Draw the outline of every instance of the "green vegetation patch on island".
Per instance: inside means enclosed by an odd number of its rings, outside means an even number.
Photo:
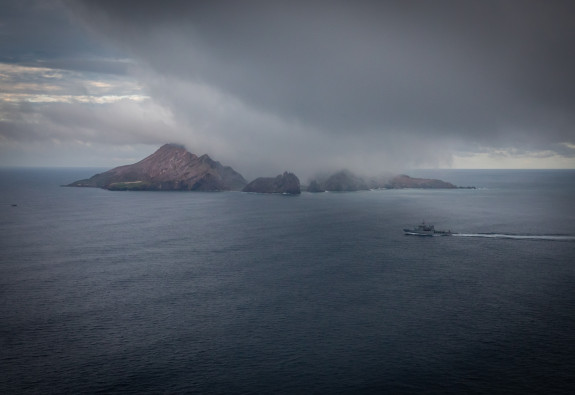
[[[107,189],[111,190],[120,191],[133,191],[148,190],[153,189],[151,183],[143,181],[129,181],[127,182],[118,182],[108,185]]]

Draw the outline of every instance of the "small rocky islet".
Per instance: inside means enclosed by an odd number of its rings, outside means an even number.
[[[452,189],[458,187],[442,180],[415,178],[404,175],[364,179],[344,169],[327,177],[311,180],[307,188],[301,186],[300,181],[296,175],[287,171],[275,177],[260,177],[248,183],[244,177],[232,168],[212,159],[207,155],[198,156],[186,150],[184,146],[177,144],[165,144],[152,154],[135,164],[120,166],[86,179],[76,181],[65,186],[74,187],[94,187],[117,191],[235,191],[297,195],[301,193],[302,189],[311,192],[340,191],[355,191],[384,188],[388,189],[409,188],[431,188]]]

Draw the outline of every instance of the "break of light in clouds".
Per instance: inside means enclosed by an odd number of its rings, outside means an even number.
[[[304,178],[317,172],[345,168],[371,174],[413,167],[526,168],[575,168],[575,74],[575,29],[571,23],[575,8],[571,2],[508,1],[296,2],[254,1],[235,2],[79,1],[51,2],[27,1],[3,1],[0,25],[0,165],[90,165],[113,166],[132,162],[150,153],[166,141],[185,144],[192,153],[206,153],[250,177],[290,170]]]

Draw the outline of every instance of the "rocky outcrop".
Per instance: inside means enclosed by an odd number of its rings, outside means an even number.
[[[175,190],[208,191],[241,190],[247,183],[243,176],[228,166],[224,166],[213,160],[207,155],[197,156],[187,151],[183,146],[174,144],[167,144],[159,148],[156,152],[137,163],[131,165],[121,166],[100,174],[96,174],[91,178],[74,182],[68,185],[78,187],[98,187],[113,190]]]
[[[301,194],[300,181],[293,173],[285,172],[283,174],[275,177],[260,177],[251,182],[243,188],[243,192],[268,193],[293,194]]]

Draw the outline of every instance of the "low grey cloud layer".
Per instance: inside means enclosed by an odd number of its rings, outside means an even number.
[[[246,1],[242,2],[68,1],[61,10],[44,19],[45,29],[63,40],[54,50],[40,38],[37,48],[47,54],[41,61],[50,68],[128,77],[140,84],[131,93],[148,98],[143,102],[126,98],[97,108],[74,103],[47,103],[31,111],[54,126],[51,135],[68,136],[99,143],[120,144],[152,144],[171,141],[185,143],[192,151],[209,154],[250,174],[288,170],[305,173],[343,166],[367,173],[405,167],[449,165],[454,156],[486,154],[515,156],[573,158],[575,154],[575,66],[573,18],[575,7],[572,2],[505,1],[463,2],[459,1],[313,2]],[[34,48],[34,38],[26,37],[12,45],[10,62],[31,65],[33,56],[24,48]],[[5,139],[40,137],[27,122],[19,122],[19,131],[6,132],[6,118],[1,133]],[[78,28],[83,38],[67,36]],[[31,12],[27,17],[40,20],[39,12]],[[66,23],[57,27],[50,24],[65,19]]]

